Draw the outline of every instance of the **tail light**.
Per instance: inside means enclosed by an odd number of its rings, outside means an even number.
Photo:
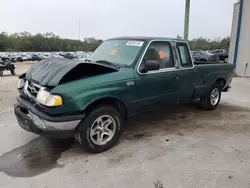
[[[238,75],[236,73],[236,69],[234,67],[233,72],[233,76],[234,76]]]

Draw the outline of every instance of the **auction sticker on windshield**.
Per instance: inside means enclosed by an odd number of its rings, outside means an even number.
[[[113,50],[108,54],[112,56],[113,55],[117,52],[117,50]]]
[[[126,45],[129,46],[136,46],[141,47],[142,46],[144,42],[140,41],[128,41]]]

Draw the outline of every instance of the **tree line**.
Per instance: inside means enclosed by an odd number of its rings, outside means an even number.
[[[195,38],[191,40],[188,41],[188,42],[190,46],[191,50],[201,50],[205,51],[207,50],[224,49],[229,49],[230,43],[230,37],[226,37],[221,39],[222,38],[217,38],[213,40],[207,38],[199,37],[200,38]],[[181,39],[183,38],[179,35],[177,35],[176,39]]]
[[[230,41],[230,37],[227,37],[222,39],[218,38],[214,40],[212,40],[205,38],[199,37],[201,38],[196,38],[190,41],[189,42],[190,48],[193,50],[207,50],[224,49],[229,49]]]
[[[94,51],[104,40],[92,38],[86,38],[83,40],[65,39],[61,38],[53,33],[49,32],[43,34],[39,33],[35,35],[25,31],[25,32],[9,34],[5,32],[0,33],[0,51],[16,52],[21,51],[25,52],[34,51],[38,52],[61,51]],[[200,38],[196,38],[189,41],[188,40],[191,50],[205,50],[224,49],[228,49],[230,42],[230,38],[228,37],[221,39],[218,38],[214,40],[209,39],[201,37]],[[177,38],[181,38],[179,35]]]
[[[104,41],[93,38],[85,38],[82,42],[81,40],[65,39],[61,38],[53,33],[50,32],[42,34],[40,33],[33,35],[28,32],[23,32],[19,33],[9,34],[5,32],[1,32],[3,33],[0,33],[0,51],[16,52],[20,51],[27,52],[33,51],[38,52],[63,51],[93,51]]]

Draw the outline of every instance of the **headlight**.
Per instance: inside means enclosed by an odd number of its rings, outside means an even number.
[[[20,89],[22,89],[24,86],[25,81],[23,79],[19,79],[17,84],[17,88]]]
[[[46,103],[46,105],[49,106],[61,106],[63,103],[62,98],[60,96],[56,95],[51,95],[47,98]]]
[[[47,106],[52,107],[61,106],[63,103],[62,97],[58,95],[53,95],[48,92],[44,90],[40,90],[38,93],[37,98],[36,98],[39,103],[44,105]]]

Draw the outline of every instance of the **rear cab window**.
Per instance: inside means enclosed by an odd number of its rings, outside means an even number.
[[[187,44],[188,43],[182,42],[178,42],[176,45],[180,63],[182,68],[192,68],[193,66],[192,57],[191,59],[189,48]]]

